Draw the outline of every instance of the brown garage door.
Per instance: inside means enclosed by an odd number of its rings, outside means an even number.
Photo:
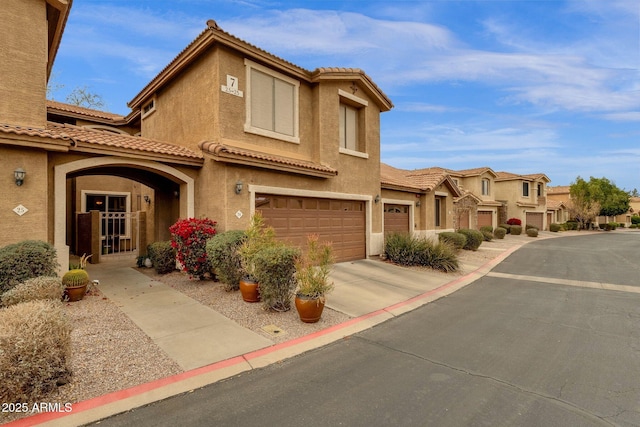
[[[493,227],[493,212],[489,211],[479,211],[477,212],[478,216],[478,228],[485,226]]]
[[[365,204],[361,201],[340,200],[259,194],[256,197],[256,210],[261,211],[267,224],[275,228],[277,237],[301,248],[306,247],[306,241],[309,234],[315,233],[319,235],[321,241],[332,241],[335,259],[339,262],[366,258],[365,239]]]
[[[385,234],[394,232],[399,233],[409,233],[409,206],[405,205],[385,204],[384,207],[384,230]]]
[[[526,215],[526,221],[525,225],[531,225],[536,227],[540,230],[544,229],[543,228],[543,213],[527,212]]]

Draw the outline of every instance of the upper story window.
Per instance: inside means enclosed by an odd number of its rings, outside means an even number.
[[[522,185],[522,196],[525,197],[529,197],[529,182],[523,182]]]
[[[156,108],[156,105],[155,98],[153,98],[147,103],[143,105],[141,113],[141,117],[144,118],[154,112]]]
[[[299,143],[298,126],[298,119],[299,115],[298,106],[299,82],[293,79],[245,59],[245,64],[247,71],[247,79],[246,114],[245,131],[291,142]]]
[[[482,178],[481,184],[482,188],[481,189],[481,194],[485,196],[488,196],[489,194],[489,179],[484,178],[483,180]]]
[[[537,196],[540,197],[543,195],[543,184],[539,183],[537,185]]]
[[[366,152],[365,129],[365,117],[364,110],[368,105],[368,101],[342,90],[339,90],[340,103],[339,108],[339,129],[340,153],[347,154],[365,158],[369,158]]]

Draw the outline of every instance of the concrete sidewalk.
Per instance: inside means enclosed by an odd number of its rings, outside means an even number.
[[[99,287],[102,293],[113,302],[144,332],[163,350],[185,370],[193,369],[273,345],[273,341],[242,327],[235,322],[161,282],[153,280],[131,267],[131,262],[124,264],[101,263],[87,265],[90,276],[101,279]]]

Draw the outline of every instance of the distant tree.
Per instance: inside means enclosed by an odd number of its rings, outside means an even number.
[[[609,216],[615,216],[628,212],[630,206],[629,201],[630,197],[628,193],[620,189],[613,183],[606,178],[597,178],[591,177],[588,182],[578,176],[575,182],[570,185],[571,205],[570,210],[583,225],[593,220],[592,216],[594,217],[598,215]]]
[[[629,192],[629,196],[632,197],[640,197],[640,194],[636,188],[633,189],[633,190]]]
[[[616,216],[628,212],[630,205],[629,194],[623,190],[619,188],[612,182],[606,178],[598,178],[590,177],[589,185],[592,189],[592,193],[596,201],[600,203],[601,207],[599,215],[610,216]]]
[[[569,216],[580,223],[580,229],[586,228],[586,224],[594,221],[596,216],[600,213],[601,207],[595,198],[591,188],[588,182],[578,176],[575,182],[572,183],[570,187],[570,201],[568,206]]]
[[[101,95],[96,94],[91,92],[89,87],[85,86],[74,88],[71,93],[70,92],[65,101],[70,104],[87,108],[96,109],[100,109],[104,107],[104,101]]]

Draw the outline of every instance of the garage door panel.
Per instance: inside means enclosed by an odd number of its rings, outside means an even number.
[[[485,226],[493,226],[493,212],[489,211],[478,211],[478,228]]]
[[[337,261],[343,261],[361,259],[366,257],[365,241],[365,219],[364,202],[324,199],[305,198],[285,196],[256,195],[256,199],[264,203],[259,207],[267,224],[273,226],[279,239],[300,247],[305,248],[307,236],[313,233],[319,234],[321,241],[329,241],[333,243],[334,255]]]

